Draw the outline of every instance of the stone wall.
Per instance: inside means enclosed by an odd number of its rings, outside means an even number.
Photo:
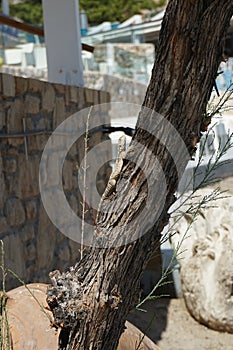
[[[26,78],[30,78],[37,79],[45,81],[47,81],[48,77],[48,75],[47,68],[36,68],[32,66],[25,67],[10,65],[4,65],[0,67],[0,72],[3,73]]]
[[[102,74],[98,72],[84,72],[85,84],[87,87],[96,89],[108,91],[110,93],[112,102],[127,102],[142,105],[145,95],[147,86],[144,84],[131,79],[118,76],[114,76],[106,74]]]
[[[135,80],[120,76],[115,76],[93,71],[84,71],[85,86],[92,89],[95,89],[109,92],[111,97],[111,102],[128,102],[137,104],[141,105],[144,99],[146,91],[147,86],[146,85]],[[41,80],[47,80],[47,69],[41,69],[32,67],[28,67],[6,66],[7,65],[1,67],[0,71],[4,73],[13,74],[13,75],[40,79]]]
[[[11,76],[7,74],[0,74],[0,97],[1,101],[0,110],[0,237],[4,243],[6,267],[11,269],[22,279],[26,282],[31,282],[35,281],[48,282],[48,273],[57,268],[62,270],[75,263],[79,255],[80,248],[78,244],[70,240],[58,231],[47,216],[42,203],[39,190],[38,174],[41,157],[44,147],[52,131],[64,120],[72,114],[94,104],[109,102],[110,95],[106,92],[57,84],[53,84],[37,80]],[[81,212],[81,200],[78,188],[77,169],[84,155],[84,141],[80,139],[72,147],[67,155],[63,171],[63,183],[65,194],[74,212]],[[97,182],[101,192],[104,188],[110,171],[109,165],[107,164],[99,170]],[[100,131],[90,136],[89,143],[92,147],[109,137]],[[7,278],[7,288],[11,288],[16,286],[20,283],[8,273]],[[106,111],[104,123],[109,124],[109,117]],[[106,157],[111,158],[111,153]]]

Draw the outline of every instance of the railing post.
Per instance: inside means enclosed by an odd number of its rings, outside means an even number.
[[[48,75],[48,80],[52,82],[80,86],[84,86],[83,75],[83,67],[81,51],[80,19],[79,16],[79,7],[78,0],[42,0],[43,7],[44,25],[46,49],[47,49]]]
[[[2,0],[2,11],[5,15],[9,16],[9,5],[8,0]]]

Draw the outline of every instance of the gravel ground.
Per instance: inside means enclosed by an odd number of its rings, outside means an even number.
[[[183,299],[175,299],[161,298],[153,301],[149,301],[142,306],[148,312],[135,311],[127,318],[136,326],[144,332],[163,350],[233,350],[233,334],[223,333],[212,330],[203,325],[200,324],[191,317],[187,310]]]

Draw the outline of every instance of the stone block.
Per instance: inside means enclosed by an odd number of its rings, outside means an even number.
[[[5,193],[5,180],[3,170],[3,164],[2,157],[0,157],[0,210],[2,209],[4,205]]]
[[[44,165],[44,173],[42,169],[42,184],[47,186],[50,187],[56,186],[63,180],[60,178],[60,174],[62,169],[61,157],[61,154],[57,151],[50,154],[47,159],[47,163],[45,164]]]
[[[9,226],[14,227],[21,225],[25,220],[25,213],[23,205],[19,198],[10,198],[6,200],[6,201],[4,209],[4,213],[6,217],[7,222]]]
[[[63,245],[66,240],[68,240],[68,238],[63,234],[59,231],[58,231],[56,235],[56,247],[59,246]]]
[[[55,98],[55,92],[53,87],[52,84],[47,83],[46,85],[44,84],[42,91],[42,110],[46,111],[47,112],[52,112],[54,108]]]
[[[8,138],[7,142],[8,144],[9,145],[13,147],[17,147],[23,145],[24,143],[24,138],[22,137],[17,137],[15,138]],[[16,151],[15,152],[16,154]]]
[[[99,105],[100,101],[99,100],[99,92],[96,90],[94,90],[93,95],[93,101],[94,105]]]
[[[101,105],[100,108],[102,114],[104,115],[109,112],[110,106],[111,108],[110,103],[110,96],[107,92],[103,91],[100,91],[98,92],[99,96],[99,104]]]
[[[60,261],[64,263],[68,263],[70,259],[70,251],[67,239],[62,245],[58,246],[57,253],[58,256]]]
[[[27,142],[28,148],[29,153],[35,151],[43,151],[46,144],[48,140],[48,134],[40,134],[42,135],[38,135],[30,136],[31,137],[27,138]]]
[[[28,79],[28,91],[33,93],[37,93],[42,91],[43,88],[46,83],[38,79]]]
[[[20,153],[18,161],[19,173],[18,178],[19,182],[17,192],[19,198],[25,198],[23,199],[31,198],[39,194],[39,181],[38,183],[39,168],[40,156],[38,155],[29,156],[29,159],[27,160],[25,155],[21,154]]]
[[[67,153],[68,157],[70,157],[75,158],[77,155],[78,150],[77,149],[76,143],[74,143],[69,150],[68,155]]]
[[[10,138],[7,140],[8,146],[9,144],[12,148],[13,149],[9,150],[9,154],[16,155],[18,152],[20,146],[24,145],[24,137],[17,137],[13,138]]]
[[[65,160],[63,167],[63,188],[66,190],[71,191],[73,188],[73,165],[71,161]]]
[[[77,199],[75,195],[73,194],[72,194],[69,199],[68,201],[70,206],[74,212],[75,213],[79,212],[78,211],[78,208]]]
[[[12,174],[5,174],[5,196],[9,196],[7,195],[13,196],[17,196],[19,180],[16,172]]]
[[[10,97],[14,97],[15,95],[15,77],[11,75],[6,74],[2,74],[2,80],[3,92],[3,96]]]
[[[34,199],[30,200],[29,200],[25,202],[25,207],[27,221],[28,220],[30,221],[33,220],[37,217],[38,212],[37,205],[37,201]]]
[[[38,270],[45,269],[49,272],[52,266],[52,264],[54,257],[54,249],[56,241],[56,229],[48,217],[46,211],[45,211],[43,206],[41,205],[39,212],[38,231],[36,237],[36,248],[37,254],[36,265]],[[56,203],[53,205],[57,205]]]
[[[32,117],[28,116],[29,117],[25,118],[25,127],[26,131],[33,131],[34,129],[34,122]],[[27,139],[28,141],[29,137],[27,137]]]
[[[17,169],[17,162],[16,158],[9,158],[4,160],[4,172],[6,172],[8,174],[15,173]]]
[[[17,94],[21,95],[27,91],[28,85],[29,80],[25,78],[21,77],[17,77],[15,78],[16,88],[16,94]]]
[[[92,134],[91,135],[91,136],[88,141],[88,146],[90,149],[99,144],[102,142],[102,134],[103,136],[102,132],[96,132]],[[105,148],[103,149],[107,151],[106,146],[107,148],[107,143],[105,147],[103,146],[101,146]],[[98,155],[97,154],[99,160],[99,153]],[[109,146],[111,147],[110,144]]]
[[[38,275],[38,271],[35,271],[35,261],[27,261],[26,269],[26,273],[27,279],[30,283],[31,282],[35,281],[37,284],[41,277],[41,280],[42,280],[41,276],[40,275],[39,273]],[[44,282],[48,281],[47,280],[47,278],[43,279]],[[50,282],[49,280],[48,282]]]
[[[1,130],[5,127],[6,123],[6,114],[7,114],[5,109],[3,107],[1,102],[3,101],[0,101],[0,130]]]
[[[0,234],[6,233],[8,231],[9,227],[9,225],[8,225],[5,217],[0,217]]]
[[[39,113],[40,109],[40,98],[38,96],[34,96],[29,94],[27,94],[25,98],[25,103],[24,101],[25,109],[25,113],[31,114],[35,114]]]
[[[20,97],[18,98],[16,98],[11,104],[10,108],[8,109],[7,116],[7,131],[8,133],[21,132],[23,131],[23,120],[25,109],[24,103],[22,98]]]
[[[85,97],[85,102],[88,104],[94,104],[94,94],[95,90],[87,88],[85,88],[85,93],[84,91]]]
[[[38,120],[36,120],[35,127],[34,125],[35,130],[39,130],[39,131],[43,130],[47,130],[51,131],[51,120],[50,118],[46,118],[46,114],[45,117],[43,117]]]
[[[78,110],[82,110],[80,109],[84,108],[85,104],[85,89],[80,87],[78,88],[77,88],[78,104]]]
[[[78,88],[74,86],[70,86],[70,102],[77,103],[78,101]]]
[[[24,248],[20,238],[20,234],[11,234],[6,236],[3,240],[4,244],[5,258],[6,267],[10,269],[23,280],[26,278],[25,270],[25,263]],[[14,281],[14,285],[16,285],[17,284],[15,280]]]
[[[69,106],[70,102],[70,86],[66,85],[65,86],[65,102],[66,106]]]
[[[34,243],[32,242],[30,242],[25,245],[24,246],[24,254],[27,266],[29,261],[30,262],[34,260],[36,260],[36,256],[37,256],[36,252],[36,248]],[[36,270],[36,266],[34,264],[34,266]]]
[[[71,264],[73,264],[77,262],[80,258],[80,248],[81,248],[79,243],[77,243],[71,240],[69,240],[69,244],[71,257],[70,260],[71,258]]]
[[[34,240],[35,236],[35,232],[33,224],[30,224],[26,223],[26,225],[21,229],[20,234],[20,238],[23,244],[25,244],[33,240]]]
[[[53,118],[54,122],[54,129],[63,121],[65,120],[66,111],[65,110],[65,105],[64,98],[62,97],[56,97],[55,100],[55,105]]]
[[[54,87],[56,92],[59,94],[64,94],[65,92],[65,85],[59,84],[53,84]]]

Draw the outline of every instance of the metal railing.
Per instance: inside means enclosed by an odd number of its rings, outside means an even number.
[[[0,23],[26,32],[32,34],[37,35],[41,37],[44,37],[44,29],[22,22],[16,20],[10,17],[0,14]],[[82,49],[89,52],[93,52],[94,51],[94,47],[93,46],[82,43]]]

